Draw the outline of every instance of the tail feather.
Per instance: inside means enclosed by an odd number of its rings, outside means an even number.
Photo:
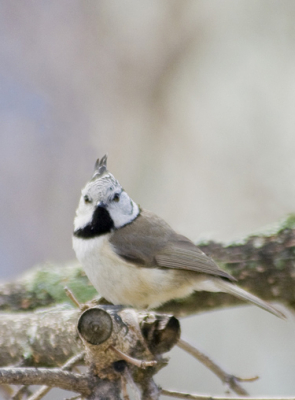
[[[224,280],[218,279],[216,279],[215,283],[218,287],[220,291],[228,293],[240,299],[248,301],[267,311],[280,318],[285,319],[286,319],[286,316],[280,311],[263,300],[252,294],[239,287],[234,284]]]

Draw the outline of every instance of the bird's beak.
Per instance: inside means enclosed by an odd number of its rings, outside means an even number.
[[[108,206],[103,202],[101,201],[97,203],[97,207],[100,207],[105,208]]]

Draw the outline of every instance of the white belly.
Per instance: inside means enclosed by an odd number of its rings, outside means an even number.
[[[114,304],[130,305],[136,308],[154,308],[172,299],[185,297],[192,293],[197,288],[194,279],[189,280],[185,279],[180,282],[178,270],[168,269],[146,268],[134,265],[125,261],[117,255],[111,247],[108,239],[109,235],[106,235],[91,239],[73,238],[73,247],[79,260],[84,268],[89,279],[96,289],[98,293]]]

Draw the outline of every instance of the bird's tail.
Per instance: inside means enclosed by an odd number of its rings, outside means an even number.
[[[280,311],[263,300],[259,298],[239,287],[234,284],[222,279],[216,279],[215,283],[218,287],[220,291],[228,293],[240,299],[245,300],[256,305],[261,308],[267,311],[280,318],[285,319],[286,319],[286,316]]]

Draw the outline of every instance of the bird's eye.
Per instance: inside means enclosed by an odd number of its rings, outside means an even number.
[[[86,195],[84,197],[84,202],[89,204],[90,203],[93,201]]]
[[[115,202],[119,202],[120,198],[120,195],[117,193],[116,193],[113,198],[114,203]]]

